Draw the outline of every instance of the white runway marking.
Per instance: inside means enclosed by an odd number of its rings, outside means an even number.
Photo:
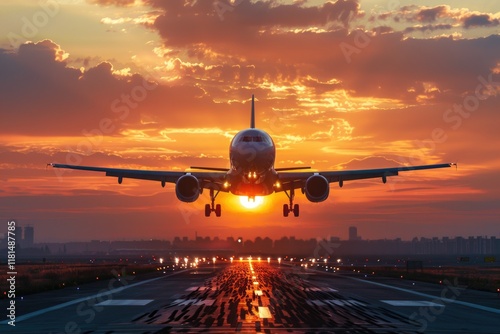
[[[188,305],[192,304],[190,305],[201,306],[199,305],[211,306],[214,304],[215,300],[213,299],[207,299],[203,300],[197,299],[177,299],[170,304],[173,305],[179,305],[181,306]]]
[[[356,300],[337,300],[331,299],[329,300],[307,300],[307,303],[311,305],[321,306],[325,306],[327,304],[339,306],[365,306],[367,305]]]
[[[258,307],[259,311],[259,317],[262,318],[268,318],[268,319],[272,318],[272,316],[268,307]]]
[[[61,309],[65,307],[88,301],[89,300],[93,299],[95,300],[99,298],[117,293],[127,289],[148,283],[162,279],[185,272],[186,271],[180,271],[172,274],[135,283],[124,286],[93,295],[86,297],[76,299],[63,303],[49,307],[36,311],[16,317],[16,322],[20,322],[49,312]],[[7,324],[8,320],[0,322],[0,324]]]
[[[109,300],[96,304],[96,306],[143,306],[153,301],[154,300]]]
[[[196,287],[191,287],[186,289],[185,291],[195,291],[199,289],[199,291],[204,291],[208,288],[204,286],[198,287],[194,286]]]
[[[408,300],[382,300],[380,301],[389,304],[393,306],[412,306],[417,307],[415,306],[434,307],[442,307],[446,306],[444,304],[440,304],[428,301]]]
[[[459,300],[436,296],[419,292],[397,287],[392,286],[385,284],[380,283],[356,278],[347,276],[343,276],[353,280],[383,287],[405,292],[434,300],[440,300],[446,303],[452,304],[456,304],[468,307],[485,311],[497,314],[500,314],[500,309],[493,308],[467,302],[459,301]]]
[[[328,287],[309,287],[311,288],[306,288],[305,291],[310,291],[317,292],[321,291],[322,292],[338,292],[338,290]]]

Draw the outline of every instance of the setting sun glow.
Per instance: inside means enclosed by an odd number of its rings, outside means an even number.
[[[248,209],[253,209],[259,206],[264,202],[263,197],[257,196],[254,197],[256,198],[251,198],[244,196],[240,196],[240,202],[242,205],[244,207]]]

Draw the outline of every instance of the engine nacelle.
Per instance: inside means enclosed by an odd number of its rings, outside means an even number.
[[[329,182],[324,176],[320,175],[314,175],[309,177],[306,181],[305,190],[305,194],[308,200],[312,202],[321,202],[327,199],[329,195]]]
[[[200,187],[198,179],[192,175],[189,174],[181,176],[177,181],[176,184],[176,195],[179,200],[185,202],[193,202],[197,200],[200,194]]]

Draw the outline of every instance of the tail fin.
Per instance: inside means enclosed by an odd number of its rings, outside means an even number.
[[[254,96],[252,93],[252,97],[251,112],[251,117],[250,128],[255,128],[255,113],[254,100]]]

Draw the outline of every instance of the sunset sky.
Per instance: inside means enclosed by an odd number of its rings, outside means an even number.
[[[360,235],[367,239],[425,236],[500,236],[500,1],[435,1],[341,0],[329,2],[309,0],[254,1],[202,0],[9,0],[0,2],[0,221],[4,221],[0,234],[5,232],[9,218],[35,227],[35,242],[91,240],[171,239],[175,236],[245,237],[347,238],[348,226],[357,226]],[[250,96],[256,94],[257,126],[270,134],[277,145],[276,167],[312,166],[316,170],[352,169],[457,162],[458,168],[410,172],[383,182],[376,180],[346,182],[342,189],[333,183],[327,202],[311,203],[300,193],[295,201],[301,205],[301,217],[282,218],[282,205],[288,202],[284,192],[267,196],[260,207],[250,210],[242,207],[237,197],[225,193],[218,197],[223,208],[222,218],[204,218],[203,207],[210,200],[205,192],[194,204],[178,202],[173,183],[164,188],[157,182],[124,179],[123,185],[100,173],[57,170],[45,167],[50,162],[137,169],[184,170],[192,166],[229,167],[228,146],[233,134],[249,126]]]

